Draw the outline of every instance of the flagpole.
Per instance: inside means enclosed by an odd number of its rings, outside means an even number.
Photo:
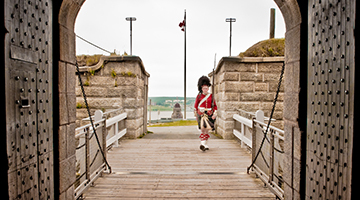
[[[184,118],[186,121],[186,31],[187,27],[186,20],[186,10],[185,8],[184,15],[184,25],[185,23],[184,30]]]

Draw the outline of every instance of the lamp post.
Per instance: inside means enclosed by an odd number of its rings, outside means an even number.
[[[134,17],[126,17],[126,21],[130,21],[130,55],[132,55],[132,21],[136,21],[136,18]]]
[[[231,46],[232,32],[232,22],[236,22],[236,18],[226,18],[226,22],[230,22],[230,36],[229,51],[229,56],[231,56]]]

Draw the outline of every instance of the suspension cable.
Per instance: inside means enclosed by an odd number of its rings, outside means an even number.
[[[93,43],[83,38],[76,34],[75,35],[75,36],[82,40],[95,47],[101,50],[111,54],[112,52],[109,51],[104,49],[105,48],[99,47],[101,46],[96,45]]]
[[[249,171],[252,166],[253,166],[259,155],[263,146],[264,142],[266,138],[271,121],[275,108],[278,96],[280,89],[281,84],[284,72],[285,67],[285,63],[283,63],[281,72],[277,89],[276,95],[274,99],[273,106],[268,122],[265,133],[263,130],[264,136],[261,143],[260,147],[254,159],[249,167],[247,167],[247,172],[249,175]]]
[[[77,61],[76,62],[76,67],[79,80],[79,81],[81,88],[84,100],[85,105],[87,109],[88,115],[92,126],[97,143],[101,153],[104,161],[109,170],[110,174],[111,172],[111,168],[105,156],[102,148],[94,125],[93,120],[91,116],[90,111],[87,100],[83,84],[81,78],[81,76],[79,68]]]

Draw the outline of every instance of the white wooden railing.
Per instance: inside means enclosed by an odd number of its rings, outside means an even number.
[[[254,164],[252,168],[255,172],[260,178],[276,196],[280,199],[284,199],[283,182],[283,164],[284,146],[283,148],[284,140],[284,131],[275,127],[270,125],[264,141],[262,146],[261,145],[267,125],[264,121],[264,111],[258,110],[254,115],[252,120],[234,113],[233,118],[235,121],[235,125],[233,133],[241,142],[241,146],[244,147],[250,148],[252,152],[252,160],[253,160],[261,147],[260,153]]]
[[[106,169],[105,162],[101,154],[100,149],[95,137],[93,129],[91,124],[90,124],[76,128],[75,132],[76,148],[76,181],[74,185],[75,189],[75,199],[77,199],[98,177],[102,172]],[[95,128],[101,147],[105,156],[108,149],[113,146],[116,147],[118,146],[118,140],[126,134],[126,129],[124,124],[121,125],[120,123],[124,123],[124,118],[125,120],[127,116],[126,112],[108,119],[105,117],[103,112],[98,109],[93,117]]]

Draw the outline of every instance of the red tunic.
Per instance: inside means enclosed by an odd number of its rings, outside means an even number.
[[[207,108],[211,108],[212,99],[212,95],[211,93],[207,100],[203,102],[200,106],[201,107]],[[199,105],[199,104],[201,101],[206,95],[202,94],[199,94],[196,98],[195,104],[194,107],[197,112]],[[215,101],[214,99],[214,104],[213,111],[217,110],[217,106]]]

